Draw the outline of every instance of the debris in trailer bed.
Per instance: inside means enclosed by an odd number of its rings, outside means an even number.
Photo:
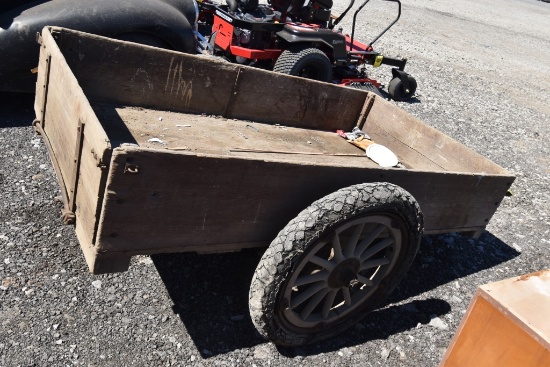
[[[329,131],[308,130],[306,136],[302,129],[296,128],[270,125],[249,121],[243,121],[236,119],[226,119],[213,116],[163,111],[164,115],[163,121],[153,124],[147,124],[148,116],[159,111],[140,107],[123,106],[101,103],[93,103],[93,108],[100,119],[114,119],[124,121],[127,129],[118,129],[115,125],[110,133],[110,137],[115,141],[131,140],[143,148],[178,150],[200,150],[221,153],[234,152],[323,155],[342,156],[364,156],[355,148],[343,143],[337,135]],[[174,120],[180,121],[185,120],[191,122],[186,129],[180,129],[164,130],[172,125]]]

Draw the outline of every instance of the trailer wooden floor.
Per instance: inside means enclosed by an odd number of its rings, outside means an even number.
[[[124,143],[136,144],[143,148],[164,149],[202,154],[235,155],[265,159],[275,159],[279,161],[309,164],[379,168],[377,164],[367,157],[364,150],[351,144],[334,132],[296,128],[278,125],[224,118],[219,116],[189,114],[177,112],[162,111],[138,107],[128,107],[102,103],[93,103],[93,108],[111,140],[113,148]],[[418,169],[429,168],[433,170],[433,164],[411,166],[407,163],[406,154],[397,157],[405,167]],[[383,144],[373,135],[374,142]],[[163,142],[148,141],[156,138]]]

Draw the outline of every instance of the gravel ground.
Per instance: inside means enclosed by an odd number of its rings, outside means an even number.
[[[302,348],[278,348],[258,337],[249,318],[247,302],[248,286],[262,251],[251,250],[225,255],[178,254],[135,257],[127,273],[100,276],[90,276],[72,227],[61,225],[59,190],[44,144],[29,125],[33,119],[32,96],[0,94],[0,181],[2,196],[0,207],[0,366],[122,365],[151,366],[173,365],[326,366],[356,365],[367,366],[433,366],[439,363],[478,285],[550,268],[550,182],[549,116],[550,112],[550,4],[533,0],[442,1],[406,0],[401,21],[377,45],[387,55],[408,57],[408,70],[419,82],[416,99],[398,105],[516,174],[512,197],[506,198],[481,237],[475,241],[455,234],[424,237],[417,257],[406,279],[387,302],[348,332],[332,340]],[[381,25],[391,3],[373,4],[359,20],[358,38],[367,41]],[[389,82],[389,69],[380,68],[374,74]],[[334,8],[343,10],[345,2],[338,0]]]

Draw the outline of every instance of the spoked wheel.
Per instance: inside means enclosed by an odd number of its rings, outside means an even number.
[[[422,230],[422,215],[417,203],[409,193],[395,185],[383,183],[350,186],[315,202],[288,224],[270,246],[262,258],[253,279],[250,292],[250,310],[253,322],[262,335],[276,343],[286,345],[298,345],[314,342],[340,333],[358,321],[379,304],[393,289],[406,272],[417,251]]]
[[[400,78],[394,77],[390,82],[388,86],[388,93],[394,100],[399,101],[403,101],[411,98],[414,94],[417,88],[417,82],[412,76],[408,75],[406,77],[408,80],[408,85],[406,86]]]
[[[330,60],[325,53],[318,49],[305,47],[306,46],[293,46],[283,52],[276,61],[274,66],[273,71],[290,75],[326,82],[330,82],[332,77],[332,65]]]

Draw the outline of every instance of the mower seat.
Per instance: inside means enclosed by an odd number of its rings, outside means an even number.
[[[302,21],[307,22],[326,22],[330,20],[331,9],[333,5],[333,0],[310,0],[307,6],[302,9],[301,14]]]
[[[274,10],[280,12],[284,16],[289,15],[296,16],[304,5],[306,0],[271,0],[271,4]]]

